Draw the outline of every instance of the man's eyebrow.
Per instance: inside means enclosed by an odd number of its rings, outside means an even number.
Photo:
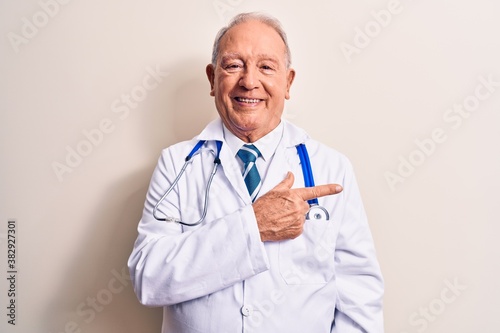
[[[225,53],[221,55],[221,60],[225,60],[230,59],[240,58],[242,56],[238,53]]]
[[[259,60],[263,60],[272,61],[278,63],[279,61],[277,57],[272,55],[266,54],[259,54],[258,56]]]
[[[279,61],[277,57],[269,54],[261,53],[263,54],[258,54],[257,57],[259,61],[263,60],[272,61],[278,63]],[[222,61],[230,59],[234,59],[241,58],[241,54],[236,52],[233,52],[229,53],[225,53],[221,55],[221,59]]]

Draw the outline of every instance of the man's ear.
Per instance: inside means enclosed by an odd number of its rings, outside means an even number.
[[[288,71],[287,78],[287,85],[285,97],[287,100],[290,99],[290,96],[289,91],[290,93],[290,88],[294,80],[295,76],[295,72],[293,69],[289,69]]]
[[[206,74],[208,79],[210,83],[211,88],[210,93],[211,96],[215,96],[214,89],[215,67],[211,64],[208,64],[206,67]]]

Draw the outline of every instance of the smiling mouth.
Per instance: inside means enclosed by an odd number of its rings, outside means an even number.
[[[237,102],[249,104],[253,104],[257,103],[261,101],[261,99],[249,98],[236,97],[234,98]]]

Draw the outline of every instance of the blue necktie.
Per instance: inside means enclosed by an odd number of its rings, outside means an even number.
[[[253,203],[260,189],[261,185],[261,179],[255,164],[256,159],[261,155],[259,150],[255,146],[251,144],[247,144],[240,149],[237,154],[240,159],[244,162],[244,166],[243,177]]]

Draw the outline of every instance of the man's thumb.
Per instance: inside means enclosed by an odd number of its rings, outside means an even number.
[[[294,182],[294,176],[292,172],[288,171],[287,174],[283,180],[277,185],[276,185],[274,189],[279,190],[287,190],[291,188]]]

